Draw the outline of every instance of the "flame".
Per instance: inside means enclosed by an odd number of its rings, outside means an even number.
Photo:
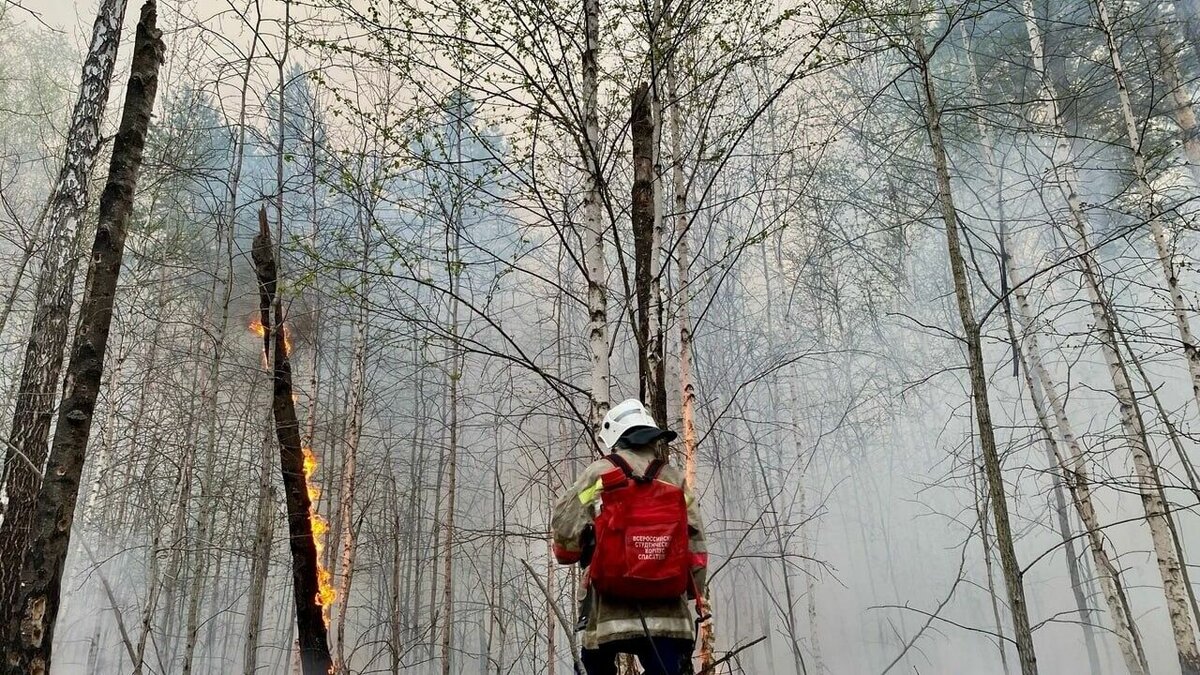
[[[248,329],[261,338],[265,336],[267,331],[260,319],[256,317],[252,319],[248,325]],[[286,323],[284,324],[284,347],[285,355],[291,355],[293,346],[290,331]]]
[[[303,472],[308,496],[310,501],[309,516],[312,534],[317,556],[318,576],[318,590],[315,600],[321,606],[325,626],[329,627],[331,617],[330,612],[336,597],[336,591],[333,585],[332,574],[322,563],[325,546],[325,539],[329,531],[329,522],[317,512],[316,505],[321,495],[321,489],[316,484],[313,478],[319,463],[311,448],[303,447]],[[267,330],[260,318],[253,318],[248,324],[247,328],[261,338],[267,334]],[[284,324],[284,355],[290,355],[292,351],[292,343],[289,328]],[[293,390],[292,397],[293,403],[298,402],[299,394]],[[263,366],[267,367],[265,351],[263,357]]]
[[[316,548],[318,569],[318,592],[315,600],[322,608],[324,622],[328,628],[330,621],[330,610],[336,598],[336,592],[332,580],[332,573],[321,563],[325,546],[325,538],[329,530],[329,522],[316,511],[316,504],[321,495],[321,490],[313,479],[318,463],[316,457],[310,448],[304,447],[303,452],[303,469],[310,505],[309,515],[314,543]]]

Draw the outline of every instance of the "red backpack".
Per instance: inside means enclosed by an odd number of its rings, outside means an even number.
[[[616,467],[603,475],[602,507],[595,519],[595,548],[589,571],[590,584],[602,594],[631,599],[665,599],[683,595],[691,586],[688,521],[686,497],[681,487],[656,479],[665,462],[656,460],[650,464],[644,476],[635,476],[629,464],[614,452],[605,458]]]

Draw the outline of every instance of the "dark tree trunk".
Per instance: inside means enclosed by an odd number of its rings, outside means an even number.
[[[264,330],[264,351],[270,355],[273,366],[273,398],[272,407],[280,450],[280,463],[285,495],[300,657],[304,675],[326,675],[331,671],[332,661],[322,607],[319,601],[318,560],[311,519],[312,505],[303,466],[304,460],[300,430],[293,397],[292,370],[287,352],[281,301],[276,293],[278,275],[273,246],[265,209],[259,209],[260,232],[253,242],[252,256],[258,280],[261,320]]]
[[[655,209],[654,188],[654,123],[648,84],[642,83],[634,92],[632,101],[631,128],[634,174],[631,204],[631,212],[635,267],[634,272],[636,307],[635,335],[638,350],[639,384],[640,397],[660,425],[667,422],[665,375],[660,357],[657,368],[650,352],[658,341],[651,333],[651,313],[658,311],[651,291],[655,272],[654,257],[657,253],[654,241]]]
[[[60,602],[60,591],[89,434],[101,382],[117,284],[122,264],[123,250],[164,51],[160,33],[156,27],[156,0],[145,0],[137,28],[131,71],[120,125],[114,144],[107,182],[100,200],[99,217],[76,334],[68,367],[47,470],[34,508],[27,551],[22,566],[15,615],[20,621],[10,621],[5,628],[3,672],[9,675],[44,675],[49,672],[54,629]]]
[[[98,9],[90,49],[82,69],[80,89],[67,139],[63,163],[47,205],[47,243],[36,282],[34,312],[25,354],[1,479],[8,500],[0,530],[0,624],[15,607],[22,558],[26,550],[43,467],[47,457],[49,435],[67,338],[75,274],[75,245],[79,222],[87,204],[87,187],[100,144],[99,127],[107,104],[127,0],[105,0]]]

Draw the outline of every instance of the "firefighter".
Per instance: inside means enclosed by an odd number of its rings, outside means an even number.
[[[702,590],[706,581],[707,555],[700,511],[681,470],[656,459],[656,448],[677,438],[675,432],[661,428],[640,401],[631,398],[612,408],[603,418],[600,439],[610,455],[589,465],[555,505],[552,521],[554,553],[561,564],[580,563],[588,567],[580,623],[583,634],[581,659],[588,675],[616,675],[618,654],[636,654],[646,675],[680,675],[690,672],[696,625],[688,606],[689,595],[696,599],[696,615],[703,615]],[[605,537],[605,531],[626,530],[632,526],[647,535]],[[653,529],[646,529],[647,513],[678,513],[665,519],[659,514]],[[652,584],[644,580],[665,574],[670,579]],[[621,506],[604,513],[605,499]],[[634,565],[639,574],[623,574]]]

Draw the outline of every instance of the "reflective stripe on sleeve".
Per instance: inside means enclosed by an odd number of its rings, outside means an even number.
[[[592,485],[580,491],[578,497],[580,501],[585,507],[589,506],[596,500],[598,495],[602,491],[604,486],[603,479],[599,478]]]

